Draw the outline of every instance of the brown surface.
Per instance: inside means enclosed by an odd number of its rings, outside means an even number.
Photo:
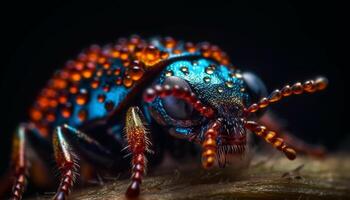
[[[314,199],[350,199],[350,158],[347,154],[331,155],[322,160],[318,160],[310,158],[300,157],[293,161],[289,161],[283,157],[275,156],[269,159],[260,156],[254,158],[250,168],[246,170],[236,170],[232,168],[218,169],[214,169],[210,171],[198,170],[200,165],[194,170],[175,170],[159,175],[153,175],[144,179],[142,186],[142,196],[138,199],[143,200],[163,199],[172,200],[186,199],[186,200],[209,199]],[[102,186],[94,186],[74,191],[70,199],[125,199],[124,193],[130,180],[110,180]],[[49,199],[52,195],[43,195],[32,199]]]

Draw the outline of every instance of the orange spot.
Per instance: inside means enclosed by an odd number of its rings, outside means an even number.
[[[84,78],[86,78],[87,79],[92,77],[92,70],[88,69],[85,69],[82,74]]]
[[[67,84],[67,82],[65,80],[61,79],[54,79],[53,82],[53,88],[58,89],[62,89],[66,88]]]
[[[151,45],[149,46],[143,50],[140,56],[140,60],[148,66],[153,65],[160,61],[160,51],[155,47]]]
[[[169,57],[169,53],[167,52],[163,52],[165,51],[161,52],[161,55],[160,55],[162,59],[167,59]]]
[[[123,48],[120,55],[120,59],[125,60],[127,60],[129,56],[128,51],[128,49],[127,48]]]
[[[51,99],[49,102],[49,106],[52,108],[53,108],[57,107],[58,103],[55,99]]]
[[[107,84],[103,86],[103,91],[105,92],[109,92],[110,90],[110,85]]]
[[[180,49],[176,49],[172,51],[174,52],[172,53],[177,54],[181,54],[181,50]]]
[[[165,40],[165,47],[168,48],[174,48],[176,44],[176,42],[173,38],[169,37],[166,37]]]
[[[54,114],[52,113],[48,113],[46,116],[46,120],[49,122],[54,122],[56,118]]]
[[[89,53],[88,56],[88,60],[91,62],[96,62],[98,58],[98,54],[96,53]]]
[[[113,50],[111,54],[112,57],[115,58],[119,58],[120,54],[120,51],[116,50]]]
[[[127,88],[132,86],[133,84],[133,80],[129,77],[131,76],[127,76],[123,81],[124,86],[127,87]]]
[[[72,94],[76,94],[78,91],[78,87],[75,85],[73,85],[69,88],[69,92]]]
[[[122,83],[122,78],[121,77],[117,77],[116,81],[114,82],[118,85],[121,85]]]
[[[104,69],[109,69],[111,65],[108,63],[104,63],[103,66]]]
[[[185,46],[186,50],[191,53],[194,53],[196,50],[196,48],[194,44],[189,42],[190,43],[186,43]]]
[[[141,79],[144,73],[144,71],[141,67],[137,66],[133,66],[130,70],[129,73],[132,80],[136,81]]]
[[[122,62],[124,67],[128,67],[130,65],[130,61],[129,60],[125,60],[123,61]]]
[[[58,100],[60,104],[65,104],[66,103],[68,99],[66,95],[61,95]]]
[[[80,110],[78,113],[78,117],[80,121],[85,121],[87,117],[87,111],[85,110]]]
[[[80,91],[82,92],[78,94],[76,98],[76,103],[79,105],[83,105],[87,103],[87,94],[86,90],[82,90],[84,91]]]
[[[97,77],[101,77],[103,74],[103,70],[101,69],[97,71],[96,75]]]
[[[37,126],[37,130],[38,129],[41,136],[46,137],[48,136],[48,128],[46,126],[40,125],[41,126]]]
[[[70,77],[72,81],[75,81],[76,82],[81,80],[81,75],[77,72],[73,72]]]
[[[121,70],[122,69],[118,68],[114,70],[114,75],[120,75],[121,71]]]
[[[131,52],[133,52],[135,48],[135,44],[129,43],[127,46],[128,50]]]
[[[76,62],[75,65],[75,69],[79,71],[81,71],[84,67],[84,63],[82,62]]]
[[[91,88],[95,89],[99,87],[99,82],[100,84],[99,80],[93,80],[91,83]]]
[[[30,114],[32,120],[37,121],[41,120],[43,116],[42,117],[42,113],[38,110],[36,109],[32,109],[30,113]]]
[[[45,97],[40,97],[37,102],[40,107],[43,108],[47,108],[49,104],[49,100]]]
[[[95,69],[96,68],[96,64],[92,62],[89,62],[86,64],[87,68],[91,69]]]
[[[55,90],[53,89],[44,89],[43,91],[43,95],[49,97],[50,98],[54,98],[56,95],[57,94]]]
[[[66,106],[67,107],[62,108],[61,113],[64,118],[69,118],[71,115],[71,108]]]
[[[101,95],[98,95],[98,100],[101,104],[102,103],[105,101],[105,97],[107,97],[103,94],[99,94]]]

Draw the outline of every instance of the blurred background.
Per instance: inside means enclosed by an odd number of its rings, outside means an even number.
[[[288,130],[310,143],[322,144],[332,151],[346,148],[350,144],[348,132],[345,128],[345,92],[347,91],[345,83],[345,59],[349,52],[345,44],[346,36],[345,29],[347,25],[345,7],[341,5],[320,3],[296,3],[284,0],[272,3],[237,3],[210,1],[193,5],[177,1],[169,1],[157,4],[133,2],[125,3],[114,1],[114,3],[98,1],[92,3],[76,1],[72,2],[52,1],[45,3],[18,3],[1,7],[8,12],[1,12],[1,23],[3,59],[0,70],[1,106],[0,135],[0,176],[7,169],[10,152],[11,135],[18,123],[26,120],[29,107],[40,90],[55,70],[63,66],[66,60],[74,58],[84,48],[94,43],[103,45],[132,34],[138,34],[144,37],[159,35],[196,42],[207,41],[218,45],[229,54],[233,63],[243,70],[253,71],[263,79],[270,91],[285,84],[308,79],[320,74],[329,77],[329,89],[320,93],[289,98],[273,106],[272,110],[287,123]]]

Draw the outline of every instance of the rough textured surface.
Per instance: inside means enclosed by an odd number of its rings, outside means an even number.
[[[346,154],[338,154],[336,155],[331,155],[322,160],[303,157],[299,157],[294,161],[289,161],[283,157],[275,156],[269,158],[260,156],[254,158],[250,168],[246,170],[237,170],[232,168],[218,169],[214,169],[210,171],[198,170],[176,170],[156,175],[151,175],[144,180],[143,185],[141,200],[154,200],[158,199],[175,200],[183,199],[184,200],[211,199],[215,200],[224,199],[350,199],[350,157]],[[130,182],[127,180],[109,180],[102,186],[94,186],[74,191],[70,199],[125,199],[124,192]],[[52,196],[47,194],[32,199],[48,199]]]

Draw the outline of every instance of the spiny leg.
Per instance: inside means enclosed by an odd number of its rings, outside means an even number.
[[[204,140],[202,144],[202,166],[207,169],[211,168],[213,165],[215,161],[217,149],[217,142],[216,142],[219,129],[221,125],[219,120],[216,120],[211,124],[204,134]]]
[[[144,122],[142,114],[138,107],[130,107],[127,112],[126,117],[126,122],[125,126],[126,136],[128,144],[128,148],[132,155],[132,170],[131,183],[128,188],[126,192],[126,196],[131,198],[139,195],[140,191],[140,187],[142,180],[142,176],[144,175],[146,166],[146,162],[145,152],[149,150],[150,142],[147,136],[147,131]]]
[[[284,153],[288,159],[293,160],[296,158],[296,153],[294,149],[286,144],[284,140],[280,137],[278,135],[276,132],[269,130],[264,126],[260,125],[257,123],[253,121],[244,121],[244,124],[246,128],[252,131],[258,135],[259,136],[265,139],[268,143],[272,144],[275,148]]]
[[[59,187],[55,196],[54,197],[55,200],[61,200],[66,199],[69,193],[72,188],[77,174],[78,168],[78,162],[77,164],[78,159],[77,155],[74,153],[72,148],[68,142],[62,127],[58,126],[55,131],[53,135],[53,146],[55,159],[61,174],[61,178]]]
[[[11,195],[11,199],[16,200],[22,199],[22,196],[25,188],[26,182],[26,178],[28,163],[26,153],[26,148],[27,144],[26,137],[26,126],[21,124],[17,129],[14,136],[13,140],[12,153],[12,164],[14,169],[15,181],[13,186]]]
[[[74,144],[79,145],[91,150],[97,155],[104,157],[106,156],[110,156],[110,152],[103,147],[95,140],[84,133],[66,124],[63,125],[56,128],[56,131],[53,136],[53,141],[55,158],[59,168],[61,175],[61,180],[60,185],[54,199],[66,199],[69,193],[72,188],[77,175],[78,175],[78,156],[74,152],[73,148]]]
[[[246,109],[245,110],[244,115],[247,116],[252,113],[254,113],[261,109],[266,107],[270,104],[279,101],[284,97],[301,94],[305,92],[309,93],[313,93],[317,91],[323,90],[327,87],[328,81],[325,77],[320,77],[314,80],[309,80],[303,83],[298,82],[291,86],[287,85],[285,86],[280,90],[277,89],[270,94],[269,97],[265,97],[260,100],[260,102],[252,104]]]

